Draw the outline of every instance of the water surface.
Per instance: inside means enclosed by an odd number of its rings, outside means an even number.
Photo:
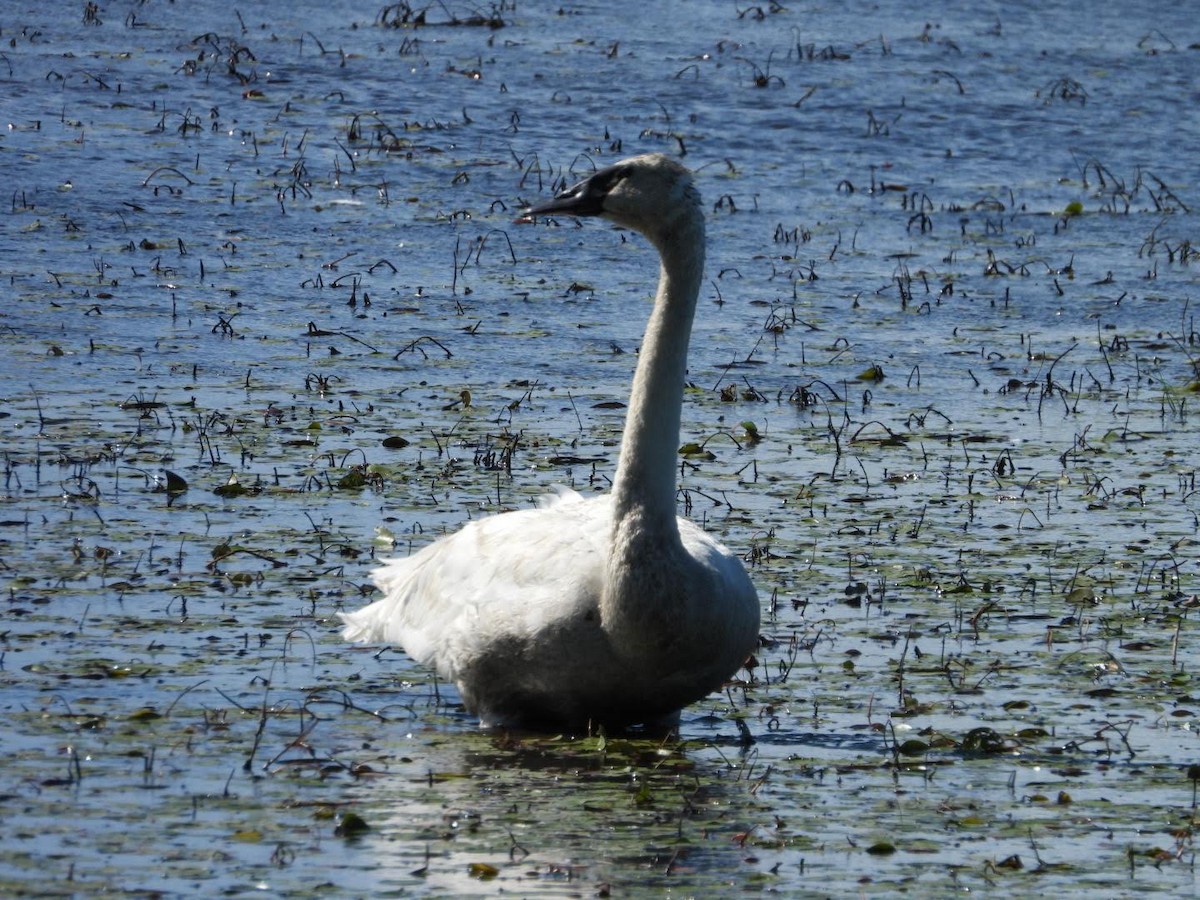
[[[850,4],[606,3],[396,6],[263,3],[240,9],[205,1],[82,7],[11,5],[0,15],[0,159],[10,192],[0,227],[0,408],[4,482],[0,561],[8,586],[0,649],[4,841],[0,880],[6,894],[486,894],[618,896],[663,889],[700,896],[769,889],[790,895],[1011,893],[1194,893],[1196,478],[1195,166],[1200,32],[1185,6],[1030,4]],[[686,712],[678,741],[479,733],[450,689],[396,650],[343,646],[334,613],[369,601],[374,558],[419,546],[470,518],[525,505],[556,482],[602,491],[610,478],[656,265],[644,241],[596,222],[513,227],[514,212],[598,165],[650,149],[673,153],[698,170],[710,214],[708,277],[693,342],[682,439],[707,451],[681,459],[680,506],[748,559],[765,611],[761,653],[731,688]]]

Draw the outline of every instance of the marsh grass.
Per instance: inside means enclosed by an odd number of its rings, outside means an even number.
[[[829,10],[800,22],[788,7],[698,5],[689,29],[617,35],[618,12],[452,4],[390,4],[362,22],[316,6],[242,14],[201,2],[119,15],[88,5],[80,18],[24,9],[5,25],[7,205],[3,229],[0,569],[7,579],[0,653],[3,843],[0,894],[393,893],[623,896],[654,888],[716,896],[743,889],[803,894],[1191,892],[1195,889],[1197,434],[1193,175],[1169,148],[1196,137],[1184,105],[1197,61],[1173,7],[1149,35],[1049,6],[1059,29],[1008,10],[996,22],[884,9],[868,24]],[[679,472],[679,507],[743,554],[758,586],[765,616],[759,651],[727,689],[686,712],[678,736],[479,733],[452,690],[393,648],[342,645],[334,613],[367,602],[376,558],[417,548],[470,518],[527,505],[553,484],[606,490],[654,273],[648,249],[618,231],[508,228],[516,209],[614,155],[665,147],[700,169],[710,210],[710,274],[693,345]]]

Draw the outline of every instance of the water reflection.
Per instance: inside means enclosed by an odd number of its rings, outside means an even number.
[[[703,883],[717,884],[723,870],[738,866],[739,856],[729,845],[737,824],[728,817],[731,801],[744,787],[739,754],[696,757],[676,741],[594,737],[577,739],[513,733],[448,733],[436,726],[407,734],[399,745],[384,740],[373,749],[400,762],[385,774],[364,779],[353,789],[354,808],[372,822],[372,831],[355,844],[347,865],[367,867],[389,884],[419,883],[427,889],[477,894],[498,888],[541,894],[610,883],[629,888],[667,883],[684,868]],[[591,823],[581,829],[581,815]]]
[[[5,503],[0,523],[7,624],[0,631],[5,820],[16,823],[0,859],[0,893],[311,891],[580,893],[607,883],[723,897],[733,890],[954,894],[1000,887],[1092,895],[1189,892],[1196,720],[1193,615],[1196,573],[1194,176],[1196,53],[1189,5],[1040,4],[838,7],[687,5],[590,4],[500,6],[506,27],[379,28],[372,9],[268,1],[248,10],[197,0],[99,12],[100,25],[56,4],[6,6],[0,146],[8,190],[0,231],[0,409]],[[375,659],[338,642],[333,612],[361,605],[373,556],[418,545],[478,514],[525,505],[553,482],[605,489],[629,384],[653,272],[647,249],[619,231],[590,234],[585,253],[572,226],[502,242],[510,212],[576,170],[642,149],[686,151],[710,206],[710,271],[693,341],[684,429],[715,458],[680,460],[681,504],[753,563],[768,634],[753,688],[691,711],[681,747],[574,741],[507,745],[452,708],[431,703],[427,677],[394,653]],[[334,687],[391,721],[323,702],[319,723],[302,711],[309,689]],[[968,758],[954,746],[986,726],[1019,752]],[[373,829],[344,842],[327,811],[355,807]],[[937,747],[894,764],[891,730]],[[154,484],[166,469],[189,484],[173,503]],[[262,768],[281,751],[335,763]],[[732,716],[744,715],[758,742],[743,753]],[[339,486],[354,465],[373,476],[362,489]],[[217,494],[231,476],[250,489],[239,498]]]

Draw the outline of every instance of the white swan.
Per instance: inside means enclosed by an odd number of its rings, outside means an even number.
[[[410,656],[456,684],[467,708],[480,716],[482,724],[530,727],[664,725],[677,722],[680,709],[721,687],[745,661],[758,641],[759,606],[756,592],[740,560],[693,523],[676,516],[675,477],[688,343],[704,265],[705,228],[700,198],[688,169],[663,155],[633,157],[601,170],[553,199],[526,210],[520,222],[542,214],[600,216],[644,234],[661,254],[660,282],[636,368],[619,461],[610,495],[585,497],[567,489],[536,507],[477,520],[406,558],[389,560],[372,574],[384,597],[357,612],[341,614],[347,641],[399,642]]]

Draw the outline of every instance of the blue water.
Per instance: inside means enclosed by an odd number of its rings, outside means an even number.
[[[1196,591],[1195,258],[1200,26],[1187,4],[735,4],[723,2],[428,5],[423,28],[382,28],[377,4],[192,2],[102,5],[6,4],[0,11],[0,167],[8,190],[0,218],[0,449],[4,465],[0,566],[8,585],[0,637],[1,893],[509,893],[546,895],[747,890],[942,895],[1002,882],[1014,892],[1192,894],[1188,761],[1196,757],[1191,612]],[[660,749],[479,735],[449,689],[396,651],[344,647],[333,613],[366,602],[372,557],[418,545],[471,517],[525,504],[554,482],[601,490],[611,472],[656,266],[644,242],[599,223],[514,226],[518,210],[609,160],[651,149],[678,154],[697,171],[710,213],[708,276],[693,340],[682,440],[706,441],[716,459],[681,466],[681,506],[749,558],[764,606],[764,640],[755,682],[686,712],[681,744]],[[984,725],[1010,742],[1000,755],[974,759],[954,743]],[[334,836],[335,817],[349,808],[374,827],[357,841]],[[911,738],[932,749],[897,764],[890,743]],[[760,743],[740,749],[731,717],[745,717]],[[372,478],[364,489],[336,486],[356,464]],[[187,493],[167,498],[166,470],[188,481]],[[864,853],[886,837],[898,853]],[[219,496],[232,477],[250,492]],[[993,867],[1015,853],[1025,869]]]

